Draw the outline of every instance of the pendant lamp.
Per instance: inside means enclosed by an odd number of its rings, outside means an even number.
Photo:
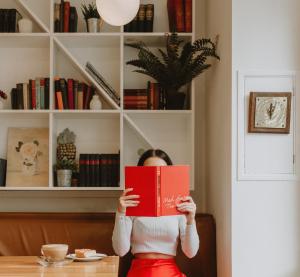
[[[98,12],[103,20],[109,24],[115,26],[120,26],[125,25],[131,21],[137,15],[139,8],[140,4],[140,0],[96,0],[96,4]]]

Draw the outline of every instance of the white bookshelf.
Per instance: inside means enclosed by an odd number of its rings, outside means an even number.
[[[6,103],[5,109],[0,111],[0,158],[7,158],[7,131],[9,127],[49,127],[49,187],[0,187],[0,190],[49,190],[64,191],[123,190],[123,165],[136,165],[138,158],[138,149],[159,148],[165,150],[176,164],[188,164],[192,165],[191,180],[191,189],[194,189],[195,105],[194,97],[195,89],[193,82],[191,88],[191,105],[189,110],[123,110],[123,90],[127,88],[146,88],[146,82],[150,79],[137,73],[132,73],[133,68],[126,65],[126,61],[137,56],[137,51],[123,45],[132,39],[144,41],[150,48],[164,47],[168,23],[166,0],[142,0],[141,3],[155,3],[154,33],[124,33],[123,28],[115,27],[104,24],[102,32],[94,34],[85,32],[85,25],[80,8],[81,0],[71,0],[71,5],[76,6],[79,18],[78,27],[78,33],[53,33],[53,12],[55,0],[0,0],[0,8],[16,8],[23,16],[31,19],[34,24],[34,32],[30,34],[13,33],[7,34],[0,33],[0,89],[9,92],[18,83],[26,82],[30,79],[38,77],[50,77],[50,110],[10,110],[10,98]],[[52,169],[56,161],[56,137],[66,127],[76,133],[77,156],[80,153],[117,153],[120,149],[120,182],[121,186],[117,188],[89,187],[76,187],[66,188],[54,187]],[[53,80],[57,77],[78,79],[96,87],[98,93],[103,103],[103,110],[99,111],[83,110],[55,110],[54,103],[54,89]],[[85,65],[87,61],[91,62],[121,96],[121,107],[117,106],[105,92],[85,71]],[[195,40],[195,32],[178,34],[185,40]],[[195,0],[194,1],[193,18],[195,18]],[[193,20],[193,30],[195,30],[195,20]]]

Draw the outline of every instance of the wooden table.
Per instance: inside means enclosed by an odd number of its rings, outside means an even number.
[[[50,267],[46,268],[42,266],[37,263],[37,257],[31,256],[4,256],[0,258],[0,277],[7,277],[51,277],[80,277],[78,276],[87,277],[118,277],[119,257],[115,256],[110,256],[103,259],[99,261],[91,262],[72,262],[72,263],[62,267]]]

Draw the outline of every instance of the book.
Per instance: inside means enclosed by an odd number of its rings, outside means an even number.
[[[18,105],[17,94],[17,90],[16,88],[12,88],[11,93],[11,108],[14,109],[18,109]]]
[[[64,4],[64,27],[63,32],[69,32],[69,25],[70,9],[70,3],[69,1],[65,1]]]
[[[41,97],[40,82],[40,78],[36,78],[35,80],[36,96],[36,109],[39,109],[37,110],[41,109]]]
[[[78,105],[77,109],[82,110],[83,108],[83,84],[81,83],[79,83],[78,86],[77,101]]]
[[[77,80],[73,80],[73,90],[74,104],[74,108],[77,109],[78,109],[78,82]]]
[[[45,78],[44,80],[45,90],[44,88],[45,96],[45,109],[49,109],[50,95],[50,80],[49,78]]]
[[[176,205],[182,201],[185,197],[189,195],[189,166],[183,165],[178,165],[174,166],[129,166],[125,167],[125,188],[133,188],[133,191],[128,194],[140,195],[139,201],[141,201],[137,207],[128,207],[126,210],[126,216],[133,216],[156,217],[174,215],[182,214],[177,210]]]
[[[86,170],[87,170],[86,166],[87,154],[80,154],[79,157],[79,185],[80,187],[84,187],[86,183]]]
[[[169,21],[169,26],[170,32],[184,32],[185,30],[185,24],[184,9],[184,5],[183,0],[168,0],[167,5]]]
[[[185,32],[192,32],[192,0],[184,0],[184,8],[185,24]]]
[[[29,109],[28,104],[28,85],[27,83],[23,83],[23,101],[24,109],[27,110]]]
[[[138,11],[138,32],[144,32],[145,30],[146,13],[146,5],[142,4],[141,3]]]
[[[146,15],[144,27],[144,32],[153,32],[154,13],[154,4],[147,4],[146,7]]]
[[[54,32],[60,32],[60,5],[59,3],[55,3],[54,6]]]
[[[17,93],[17,109],[22,109],[20,110],[24,109],[24,104],[23,100],[24,102],[23,95],[23,85],[24,84],[20,83],[16,85]]]
[[[32,101],[31,103],[32,109],[36,109],[36,86],[35,82],[36,84],[35,80],[31,80],[31,101]]]
[[[64,79],[60,79],[60,89],[62,96],[63,104],[63,108],[65,109],[69,109],[68,100],[68,96],[67,87],[66,80]]]
[[[132,21],[131,20],[130,27],[130,32],[137,32],[139,31],[138,22],[139,22],[138,19],[138,12]]]
[[[4,187],[6,184],[6,176],[7,164],[7,160],[3,159],[0,159],[0,187]]]
[[[41,109],[45,109],[45,82],[44,78],[41,78],[40,81],[40,107]]]
[[[18,32],[18,22],[22,17],[20,13],[15,9],[0,9],[0,32],[11,33],[13,33]]]
[[[64,0],[61,0],[60,7],[60,30],[58,31],[63,32],[64,28]]]
[[[75,109],[74,104],[74,98],[73,83],[73,79],[69,79],[67,80],[68,100],[69,108],[71,109]]]
[[[75,7],[70,7],[70,11],[69,24],[69,32],[77,32],[78,18],[78,16],[77,11]]]

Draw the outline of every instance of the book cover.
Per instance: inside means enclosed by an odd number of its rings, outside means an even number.
[[[17,93],[17,89],[15,88],[14,87],[11,91],[11,108],[14,109],[18,109]]]
[[[41,107],[41,102],[40,104],[41,98],[40,83],[40,78],[36,78],[35,80],[36,94],[36,109],[38,109],[38,111]]]
[[[30,79],[28,83],[28,109],[32,109],[32,80]]]
[[[60,5],[59,3],[55,3],[54,6],[54,32],[60,32]]]
[[[130,207],[126,209],[126,216],[146,216],[153,217],[182,214],[177,210],[176,205],[182,201],[184,197],[189,196],[189,166],[183,165],[177,165],[175,166],[133,166],[125,167],[125,188],[133,188],[133,191],[128,194],[140,195],[140,204],[136,207]]]
[[[69,109],[74,109],[74,96],[73,85],[73,81],[72,79],[68,79],[67,82],[68,97]]]
[[[77,80],[73,80],[73,89],[74,105],[74,109],[78,109],[78,82]]]
[[[132,21],[131,20],[130,27],[130,32],[138,32],[139,30],[138,22],[139,24],[138,17],[138,12]]]
[[[83,85],[84,84],[80,83],[78,85],[78,90],[77,97],[78,97],[77,101],[78,105],[78,109],[81,110],[83,109]]]
[[[58,93],[61,92],[60,89],[60,80],[59,78],[55,78],[54,84],[55,100],[55,109],[59,109],[58,100]],[[64,108],[62,107],[61,107],[62,109]]]
[[[44,78],[41,78],[40,81],[40,107],[41,109],[45,109],[45,82]]]
[[[64,109],[69,109],[68,101],[67,88],[66,80],[64,79],[60,79],[60,89],[62,96],[63,101],[63,105]]]
[[[77,32],[78,19],[78,15],[77,12],[76,7],[70,7],[70,11],[69,24],[69,32]]]
[[[36,109],[36,84],[35,80],[31,80],[31,96],[32,104],[31,102],[32,109]]]
[[[61,0],[60,7],[60,30],[58,31],[63,32],[64,28],[64,0]]]
[[[7,160],[3,159],[0,159],[0,187],[4,187],[6,184],[6,178],[7,164]]]
[[[64,4],[64,27],[63,31],[65,32],[69,32],[69,26],[70,10],[70,3],[69,1],[65,1]]]
[[[185,32],[192,32],[192,0],[184,0],[184,5],[185,5],[184,9],[185,21]]]
[[[91,96],[92,92],[91,87],[86,85],[85,95],[84,100],[84,109],[89,109],[89,104],[91,100]]]
[[[24,109],[26,110],[30,109],[28,107],[28,99],[29,101],[28,96],[28,85],[27,83],[23,83],[23,99]]]
[[[79,185],[80,187],[84,187],[86,182],[86,163],[87,155],[85,154],[80,154],[79,157]]]
[[[138,15],[138,32],[144,32],[145,30],[146,13],[146,5],[141,4],[139,8]]]
[[[24,109],[23,96],[23,85],[24,84],[20,83],[16,85],[17,89],[17,109],[22,109],[20,110]]]
[[[144,28],[145,28],[145,32],[153,32],[153,28],[154,14],[154,4],[147,4],[146,7],[146,16]]]
[[[175,0],[175,4],[174,2],[175,8],[175,13],[176,27],[176,31],[179,32],[185,32],[185,22],[183,0]]]
[[[49,78],[45,78],[44,80],[45,84],[45,109],[49,109],[50,95],[50,80]]]

